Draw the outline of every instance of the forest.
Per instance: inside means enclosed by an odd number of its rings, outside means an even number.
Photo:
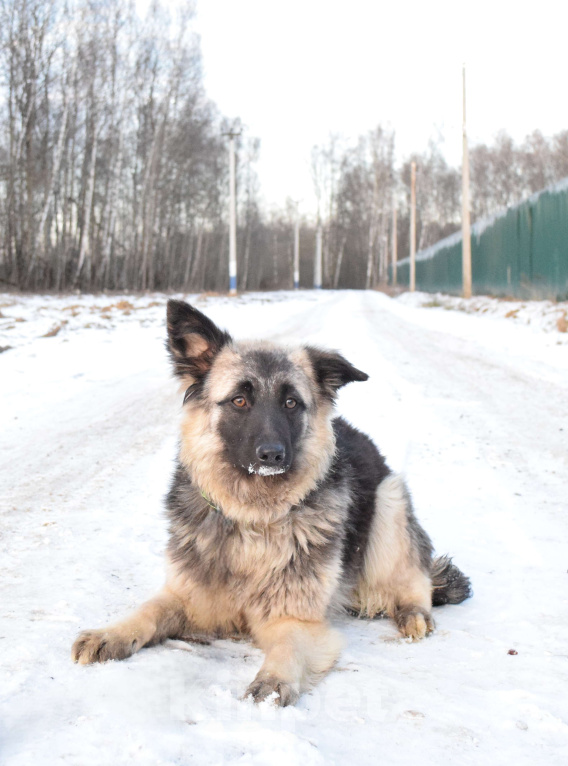
[[[291,288],[296,207],[291,199],[282,210],[264,210],[255,166],[262,148],[261,137],[251,136],[238,117],[222,115],[204,90],[199,40],[192,27],[194,11],[189,2],[174,18],[155,2],[142,20],[133,4],[115,0],[0,0],[0,287],[23,291],[63,291],[142,290],[225,291],[228,286],[228,144],[224,132],[240,131],[237,148],[237,239],[239,291]],[[409,254],[410,165],[417,164],[417,247],[423,249],[459,228],[461,212],[461,170],[446,163],[442,142],[433,140],[424,151],[397,159],[395,131],[378,124],[354,143],[330,132],[328,143],[312,148],[311,168],[318,205],[317,215],[300,220],[300,286],[311,287],[316,231],[321,226],[323,242],[323,287],[372,288],[386,281],[395,224],[398,258]],[[472,220],[476,220],[520,200],[568,174],[568,130],[548,138],[536,129],[519,144],[503,131],[490,143],[470,147]]]

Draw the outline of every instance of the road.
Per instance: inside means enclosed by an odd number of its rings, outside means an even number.
[[[280,710],[239,700],[261,662],[261,654],[246,642],[217,641],[207,647],[176,642],[144,651],[125,662],[82,668],[70,664],[69,649],[76,631],[113,620],[151,594],[161,584],[166,531],[161,506],[175,452],[180,399],[166,365],[162,298],[131,298],[132,311],[103,305],[115,299],[18,299],[1,312],[26,318],[13,349],[0,355],[0,453],[2,521],[0,544],[0,761],[7,764],[104,763],[377,763],[378,752],[387,764],[452,762],[458,764],[561,763],[568,740],[568,717],[565,694],[568,677],[568,535],[566,485],[568,474],[568,346],[507,322],[435,309],[413,309],[377,293],[347,291],[200,299],[199,306],[237,337],[265,337],[286,343],[309,342],[339,349],[371,378],[343,389],[338,406],[342,414],[375,439],[394,468],[405,472],[420,518],[440,553],[450,553],[473,581],[475,597],[462,605],[436,609],[437,633],[419,645],[401,641],[389,621],[341,620],[347,643],[338,668],[293,709]],[[41,324],[64,316],[69,321],[55,337],[39,338]]]

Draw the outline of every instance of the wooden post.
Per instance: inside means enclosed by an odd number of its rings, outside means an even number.
[[[395,286],[397,285],[397,262],[398,258],[397,253],[397,211],[396,204],[393,205],[392,226],[392,285]]]
[[[469,158],[466,125],[466,94],[465,63],[462,71],[463,79],[463,148],[462,173],[462,263],[463,285],[463,298],[470,298],[472,294],[472,274],[471,251],[470,205],[469,200]]]
[[[415,271],[416,249],[416,164],[413,160],[411,164],[411,199],[410,232],[410,290],[411,292],[415,291]]]

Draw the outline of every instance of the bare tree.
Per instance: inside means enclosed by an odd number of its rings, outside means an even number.
[[[117,0],[0,0],[0,281],[19,289],[150,289],[225,290],[227,286],[228,175],[227,148],[221,133],[236,123],[222,116],[204,92],[198,39],[193,30],[193,3],[185,4],[171,17],[154,0],[145,19],[140,19],[133,4]],[[379,125],[351,146],[336,134],[312,151],[312,173],[318,205],[317,221],[302,220],[300,236],[301,284],[310,284],[317,226],[323,230],[323,286],[372,288],[386,280],[388,240],[392,235],[392,206],[396,200],[398,251],[403,258],[408,246],[408,181],[410,161],[418,163],[418,245],[425,248],[459,226],[459,172],[446,163],[438,140],[396,166],[393,132]],[[476,218],[513,203],[568,174],[568,130],[550,138],[535,130],[519,146],[505,133],[471,151],[472,207]],[[239,266],[240,289],[276,289],[292,287],[294,214],[291,206],[268,213],[261,207],[255,167],[260,143],[242,131],[237,161]]]

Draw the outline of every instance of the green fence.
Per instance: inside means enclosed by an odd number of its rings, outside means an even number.
[[[534,195],[524,202],[490,218],[476,222],[471,228],[473,293],[524,298],[568,299],[568,178]],[[457,233],[418,253],[416,257],[416,290],[462,294],[462,233]],[[409,258],[398,263],[397,281],[399,285],[409,284]]]

